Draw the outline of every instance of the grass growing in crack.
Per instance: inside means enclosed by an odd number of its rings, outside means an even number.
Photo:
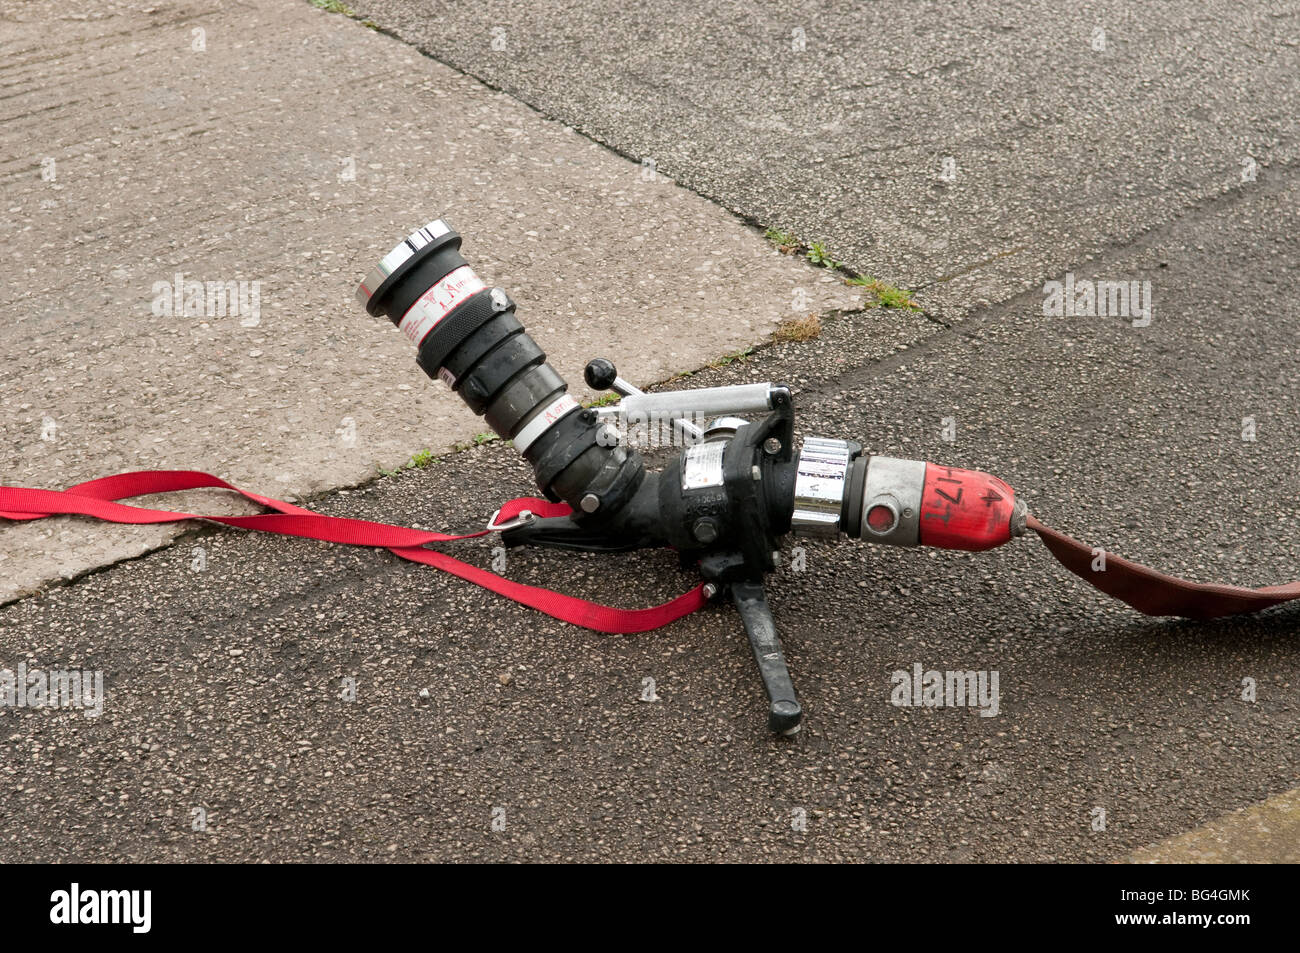
[[[392,477],[408,469],[423,469],[440,462],[442,458],[436,455],[430,449],[424,449],[413,454],[408,461],[390,470],[376,464],[376,469],[381,476]],[[474,436],[470,441],[459,442],[450,447],[450,452],[457,453],[500,440],[497,434],[490,432],[483,432]]]
[[[377,470],[383,477],[392,477],[408,469],[422,469],[439,462],[439,458],[430,450],[426,449],[413,454],[408,461],[390,470],[376,465]]]
[[[847,285],[861,287],[868,291],[874,298],[874,305],[881,307],[917,311],[921,310],[912,297],[912,292],[867,275],[858,275],[845,280]]]
[[[748,347],[717,359],[708,365],[712,368],[721,368],[737,362],[742,362],[748,358],[753,352],[754,348]],[[682,376],[689,376],[689,374]]]
[[[716,359],[710,362],[706,367],[677,372],[657,384],[671,384],[692,377],[706,369],[716,369],[728,366],[735,363],[741,363],[745,361],[755,352],[756,348],[751,346]]]
[[[360,20],[356,12],[340,0],[308,0],[313,6],[326,12],[339,14],[358,21],[366,28],[377,31],[381,28],[370,19]]]
[[[831,258],[823,243],[817,242],[811,242],[805,254],[805,259],[814,265],[835,270],[841,267],[841,263]]]
[[[820,335],[822,328],[821,318],[815,313],[804,317],[792,319],[783,323],[773,332],[772,337],[775,341],[800,342],[815,339]]]
[[[810,263],[815,266],[838,270],[843,267],[842,263],[832,257],[823,242],[812,242],[805,246],[796,236],[789,232],[775,228],[767,228],[764,233],[764,237],[778,246],[778,250],[784,254],[800,253]]]
[[[490,432],[481,432],[473,437],[471,441],[458,443],[452,446],[453,452],[460,452],[497,441],[501,438],[497,434]]]
[[[837,270],[842,267],[842,263],[832,258],[823,242],[812,242],[805,246],[792,233],[776,228],[767,228],[764,233],[765,238],[774,243],[783,254],[801,253],[808,262],[816,266]]]
[[[765,238],[777,245],[782,253],[789,254],[800,247],[800,243],[796,237],[789,233],[776,228],[768,228],[765,232]]]
[[[823,242],[811,242],[805,248],[793,234],[777,228],[767,228],[764,234],[766,239],[776,244],[781,252],[787,254],[800,252],[810,264],[832,270],[849,271],[843,264],[832,257]],[[844,280],[849,285],[866,289],[873,297],[872,306],[914,311],[921,311],[909,291],[867,275],[851,275]],[[807,339],[781,337],[782,328],[773,337],[778,340]],[[800,333],[792,329],[789,333]],[[799,321],[787,323],[795,325]]]

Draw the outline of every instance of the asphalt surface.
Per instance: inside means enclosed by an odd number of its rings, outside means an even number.
[[[806,711],[806,729],[794,740],[771,739],[749,647],[731,610],[714,607],[653,634],[613,638],[572,628],[382,553],[223,533],[202,537],[0,609],[4,655],[104,669],[109,695],[103,716],[8,711],[4,855],[44,859],[513,859],[1108,860],[1296,785],[1296,608],[1210,624],[1148,620],[1088,590],[1030,539],[984,555],[872,549],[854,543],[807,544],[807,570],[776,575],[771,598]],[[920,316],[877,309],[830,321],[819,340],[777,345],[689,380],[692,385],[770,378],[796,386],[802,433],[863,437],[870,450],[984,468],[1020,488],[1040,518],[1085,540],[1189,577],[1259,585],[1294,577],[1300,554],[1293,516],[1300,437],[1293,401],[1299,321],[1294,180],[1272,173],[1252,189],[1217,202],[1088,267],[1104,275],[1150,276],[1160,290],[1149,328],[1110,318],[1044,318],[1041,293],[1022,296],[937,335]],[[471,527],[503,498],[532,489],[512,449],[491,444],[323,502],[321,510],[451,529]],[[691,585],[666,552],[606,557],[510,552],[506,575],[623,605],[649,605]],[[923,667],[999,672],[1000,714],[891,706],[891,671]],[[882,327],[916,329],[916,347],[883,345]],[[466,559],[487,567],[491,544],[464,543]],[[643,678],[654,678],[659,702],[640,702]],[[357,679],[357,701],[341,701],[342,678]],[[1241,419],[1256,417],[1257,440],[1241,440]],[[192,809],[206,810],[207,832],[191,832]],[[956,443],[942,440],[942,418],[956,417]],[[1257,701],[1240,699],[1242,678],[1256,679]],[[206,548],[206,571],[193,572],[194,545]]]
[[[558,0],[452,3],[435,0],[355,0],[356,11],[429,53],[637,159],[652,158],[659,171],[753,220],[826,245],[836,258],[898,284],[922,290],[927,308],[950,319],[1038,284],[1090,252],[1125,243],[1239,182],[1247,159],[1266,166],[1295,160],[1300,106],[1300,6],[1293,1],[1175,0],[1154,5],[1117,0],[1070,4],[1039,0],[946,3],[927,0],[673,3],[666,0]]]

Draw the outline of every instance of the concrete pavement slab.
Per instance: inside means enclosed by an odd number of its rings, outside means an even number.
[[[360,275],[406,233],[442,213],[466,235],[466,252],[482,276],[507,288],[554,365],[578,386],[588,357],[611,356],[645,384],[752,344],[792,315],[853,306],[859,298],[831,275],[779,254],[754,231],[699,196],[356,21],[289,0],[105,2],[79,13],[56,1],[0,0],[0,255],[0,431],[5,483],[56,488],[123,469],[204,469],[272,494],[295,498],[362,481],[428,447],[437,451],[484,429],[445,388],[411,373],[412,352],[386,321],[366,317],[350,297]],[[171,537],[167,527],[85,531],[63,521],[0,529],[0,600],[148,549]]]
[[[1128,859],[1134,863],[1225,863],[1230,864],[1273,863],[1300,864],[1300,791],[1293,790],[1275,796],[1261,803],[1225,816],[1193,830],[1134,852]]]

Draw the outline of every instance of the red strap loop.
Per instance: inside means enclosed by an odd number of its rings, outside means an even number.
[[[651,631],[701,608],[707,601],[702,585],[662,605],[641,609],[623,609],[602,605],[542,588],[514,582],[434,550],[424,548],[429,544],[483,537],[490,529],[456,536],[364,520],[326,516],[295,505],[241,489],[210,474],[199,471],[134,471],[93,480],[58,491],[0,486],[0,518],[18,521],[40,519],[57,514],[90,516],[104,521],[127,524],[158,524],[200,519],[240,528],[342,544],[386,548],[401,558],[437,568],[566,622],[605,633],[618,634]],[[145,508],[118,503],[123,498],[201,488],[228,489],[276,512],[249,516],[217,516]],[[570,507],[534,497],[520,497],[503,505],[493,520],[500,525],[526,509],[541,517],[568,515]]]

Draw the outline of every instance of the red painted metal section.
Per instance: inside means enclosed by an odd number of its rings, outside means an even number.
[[[1011,519],[1015,502],[1014,490],[1002,480],[982,472],[941,466],[927,462],[920,517],[920,543],[927,546],[972,551],[988,550],[1008,542],[1011,537]]]

